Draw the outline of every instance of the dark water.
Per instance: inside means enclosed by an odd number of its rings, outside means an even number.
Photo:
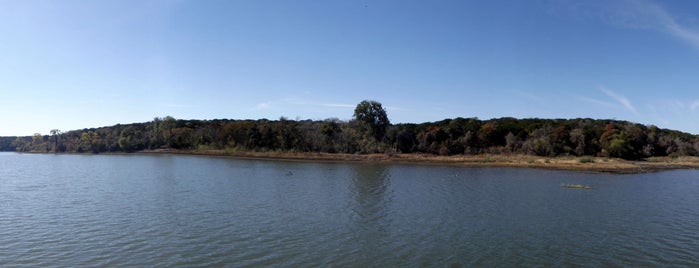
[[[585,266],[598,267],[621,266],[699,266],[699,170],[683,170],[637,175],[606,175],[530,169],[476,168],[366,164],[305,163],[180,156],[109,155],[41,155],[0,153],[0,267],[146,266],[173,267],[214,267],[315,266],[360,267]],[[560,188],[560,183],[580,183],[593,186],[593,190]]]

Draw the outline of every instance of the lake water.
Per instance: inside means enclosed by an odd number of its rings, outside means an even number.
[[[264,267],[268,266],[301,267],[402,267],[585,266],[598,267],[621,266],[699,266],[699,170],[681,170],[635,175],[588,174],[560,171],[508,168],[475,168],[358,163],[317,163],[249,160],[171,155],[52,155],[0,153],[0,267],[85,267],[89,266],[150,267]],[[579,183],[593,186],[592,190],[561,188],[560,183]]]

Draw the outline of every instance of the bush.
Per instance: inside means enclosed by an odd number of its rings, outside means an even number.
[[[589,156],[584,156],[580,158],[579,162],[582,163],[593,163],[595,162],[593,158]]]

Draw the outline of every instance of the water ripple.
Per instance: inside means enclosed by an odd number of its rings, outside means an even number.
[[[0,267],[219,267],[224,266],[247,267],[276,266],[309,267],[396,267],[435,266],[439,267],[506,266],[699,266],[699,191],[698,170],[619,176],[521,169],[435,167],[369,164],[320,164],[177,156],[136,156],[32,155],[4,154],[0,173]],[[581,191],[560,188],[560,182],[595,185],[595,190]]]

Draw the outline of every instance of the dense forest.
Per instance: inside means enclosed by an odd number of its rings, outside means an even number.
[[[315,120],[291,120],[282,117],[278,120],[229,120],[225,119],[207,120],[183,120],[170,117],[158,118],[148,122],[62,132],[58,130],[52,130],[49,135],[36,134],[28,137],[0,137],[0,151],[93,153],[114,152],[135,152],[145,150],[169,149],[184,150],[223,150],[227,152],[255,151],[350,153],[421,153],[441,155],[478,154],[523,154],[543,156],[596,156],[639,159],[655,156],[670,156],[699,155],[699,137],[688,133],[616,120],[572,119],[526,119],[504,118],[485,120],[474,118],[458,118],[418,124],[391,124],[380,103],[373,101],[363,101],[356,107],[353,120],[343,121],[337,119]]]

